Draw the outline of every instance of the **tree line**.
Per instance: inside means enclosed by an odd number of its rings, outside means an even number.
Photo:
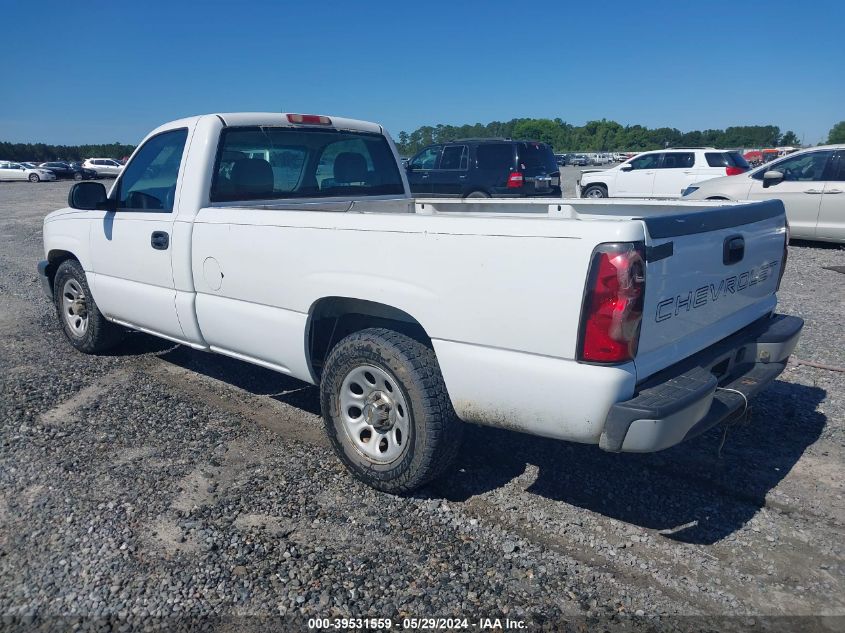
[[[462,138],[484,138],[499,137],[542,141],[552,146],[557,152],[578,151],[643,151],[663,148],[669,146],[711,146],[719,148],[772,147],[780,145],[800,145],[800,140],[792,130],[782,134],[778,126],[736,126],[727,128],[685,132],[670,127],[650,128],[639,125],[624,126],[614,121],[603,120],[591,121],[582,126],[572,125],[559,118],[549,119],[519,118],[504,122],[495,121],[487,124],[423,126],[412,132],[400,132],[397,145],[401,155],[410,156],[427,145]]]
[[[427,145],[462,138],[492,138],[499,137],[536,140],[548,143],[558,152],[577,151],[643,151],[672,146],[711,146],[719,148],[756,148],[782,146],[800,146],[800,140],[792,130],[781,134],[778,126],[733,126],[722,130],[712,129],[701,131],[682,132],[675,128],[664,127],[651,129],[640,125],[625,126],[609,120],[591,121],[583,126],[574,126],[561,120],[521,118],[503,122],[455,126],[449,125],[423,126],[410,133],[401,131],[396,145],[403,156],[410,156]],[[78,145],[52,145],[41,143],[13,143],[0,141],[0,160],[45,162],[55,160],[69,160],[76,161],[91,157],[120,159],[131,154],[136,146],[117,143]],[[833,125],[828,136],[827,143],[845,143],[845,120]]]
[[[0,141],[0,160],[44,162],[57,160],[80,161],[90,157],[120,159],[131,154],[135,146],[118,143],[78,145],[52,145],[41,143],[13,143]]]

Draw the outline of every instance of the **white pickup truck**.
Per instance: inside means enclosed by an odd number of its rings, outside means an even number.
[[[127,329],[144,331],[197,349],[228,355],[319,385],[326,430],[340,459],[364,482],[389,492],[409,492],[444,472],[457,452],[464,422],[487,424],[559,439],[596,444],[609,451],[655,451],[670,447],[744,411],[748,399],[781,373],[804,325],[800,318],[775,314],[777,289],[786,259],[787,229],[780,201],[749,203],[548,199],[459,201],[412,199],[393,141],[378,124],[326,116],[270,113],[205,115],[167,123],[146,137],[110,190],[95,181],[74,184],[67,205],[44,220],[45,259],[37,267],[68,341],[81,352],[96,354],[118,343]]]

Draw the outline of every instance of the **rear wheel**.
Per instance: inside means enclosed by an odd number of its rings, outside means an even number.
[[[474,191],[472,192],[465,197],[467,198],[490,198],[491,196],[487,193],[483,191]]]
[[[591,185],[586,188],[582,194],[582,198],[590,198],[594,199],[603,198],[607,198],[608,194],[607,190],[604,186],[600,185]]]
[[[28,180],[31,182],[36,183],[40,181],[40,177],[38,176],[39,175],[34,173],[29,175]]]
[[[348,335],[333,348],[326,362],[321,382],[321,405],[326,431],[338,457],[357,478],[376,489],[398,494],[411,492],[438,477],[454,462],[464,430],[453,409],[433,350],[425,344],[392,330],[372,328]]]
[[[82,172],[74,172],[73,177],[74,181],[79,181],[83,180],[84,177]]]
[[[54,301],[60,323],[69,342],[78,350],[87,354],[97,354],[108,350],[121,341],[126,333],[122,328],[106,320],[100,312],[91,294],[84,271],[77,260],[66,260],[59,266],[54,279]]]

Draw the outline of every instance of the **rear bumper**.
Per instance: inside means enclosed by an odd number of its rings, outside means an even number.
[[[615,452],[651,452],[665,449],[704,432],[723,421],[743,413],[747,400],[762,390],[782,372],[800,336],[804,320],[793,316],[773,315],[759,320],[716,344],[650,378],[638,387],[634,398],[611,406],[599,443],[602,449]]]

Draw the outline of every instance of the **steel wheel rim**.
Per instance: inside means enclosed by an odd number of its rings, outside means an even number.
[[[65,283],[62,290],[62,311],[63,317],[72,334],[78,337],[83,337],[87,330],[88,320],[87,301],[81,284],[75,279],[68,279]]]
[[[410,442],[410,411],[404,394],[395,378],[386,371],[373,365],[358,365],[348,372],[342,382],[339,396],[340,418],[345,432],[350,443],[362,457],[375,464],[385,465],[395,462],[404,455]]]

